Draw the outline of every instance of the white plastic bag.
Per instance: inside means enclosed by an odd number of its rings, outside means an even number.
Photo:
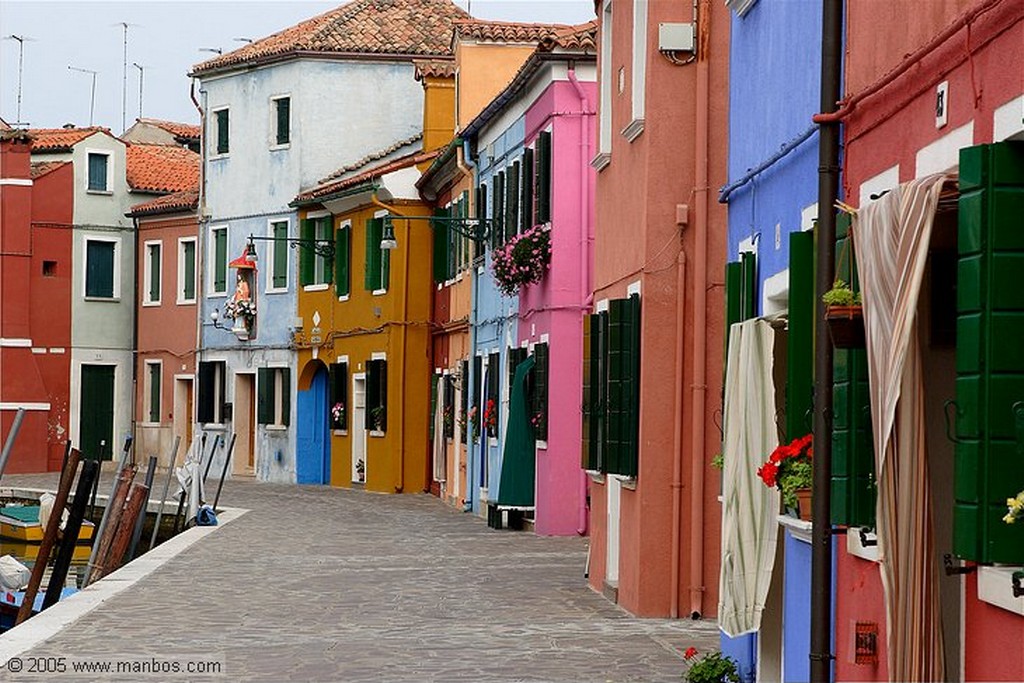
[[[31,570],[10,555],[5,555],[0,558],[0,590],[11,591],[18,591],[25,587],[29,582],[31,574]]]

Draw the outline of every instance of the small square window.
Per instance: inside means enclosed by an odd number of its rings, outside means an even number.
[[[42,264],[42,275],[45,277],[56,277],[57,273],[57,262],[49,260],[44,260]]]
[[[276,145],[284,145],[290,142],[290,97],[283,97],[274,100],[275,106],[276,138]]]
[[[229,109],[222,109],[215,112],[216,128],[216,154],[228,154],[229,150]]]

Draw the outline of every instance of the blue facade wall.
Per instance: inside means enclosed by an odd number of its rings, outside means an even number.
[[[810,680],[809,654],[810,650],[811,578],[811,545],[807,542],[797,538],[787,530],[785,536],[785,573],[784,577],[783,654],[784,680],[788,683],[802,683]]]

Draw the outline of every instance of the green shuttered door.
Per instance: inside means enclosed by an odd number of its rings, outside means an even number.
[[[1024,296],[1019,283],[1024,267],[1024,233],[1020,217],[1024,214],[1024,143],[1008,142],[961,149],[957,289],[957,406],[955,464],[954,552],[962,558],[976,561],[1015,564],[1024,564],[1024,523],[1006,524],[1001,520],[1007,511],[1006,500],[1024,489]]]

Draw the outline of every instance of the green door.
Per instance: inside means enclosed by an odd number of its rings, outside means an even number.
[[[81,365],[80,430],[79,449],[86,458],[108,460],[112,459],[113,447],[114,389],[115,367],[107,365]]]

